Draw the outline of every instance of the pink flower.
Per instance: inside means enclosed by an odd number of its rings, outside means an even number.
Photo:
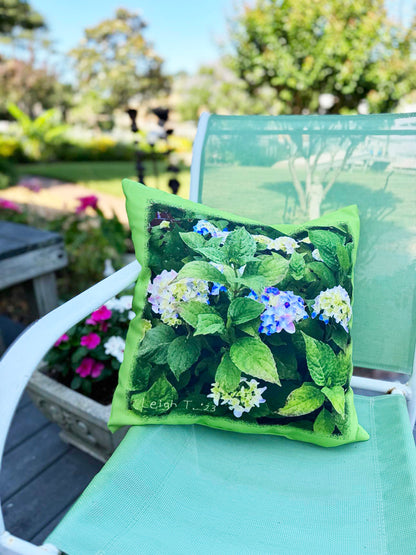
[[[32,191],[33,192],[38,192],[41,190],[42,186],[42,181],[38,178],[34,177],[32,178],[28,178],[21,181],[20,181],[19,185],[28,189]]]
[[[79,204],[76,209],[76,213],[86,212],[84,211],[89,207],[95,209],[97,208],[98,198],[98,197],[94,195],[89,195],[91,196],[78,197],[79,203]]]
[[[99,335],[95,333],[90,333],[87,335],[85,335],[81,337],[80,343],[81,345],[86,347],[91,350],[96,348],[100,343],[101,339]]]
[[[104,321],[100,323],[100,330],[105,333],[106,331],[107,333],[109,326],[109,324],[106,320],[104,323]]]
[[[22,210],[20,206],[14,202],[12,201],[7,200],[9,199],[0,198],[0,208],[7,209],[18,213],[22,213]]]
[[[69,340],[69,336],[67,334],[63,334],[62,336],[58,338],[54,344],[54,347],[58,347],[62,342],[67,342]]]
[[[81,362],[80,366],[74,371],[79,374],[83,378],[90,376],[93,378],[99,377],[101,373],[104,368],[104,364],[93,359],[89,357],[85,357]]]
[[[100,322],[111,319],[112,311],[108,309],[105,305],[102,305],[98,310],[94,311],[91,315],[86,321],[87,324],[95,325]]]

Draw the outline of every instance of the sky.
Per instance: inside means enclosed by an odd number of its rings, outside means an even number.
[[[220,55],[219,43],[227,37],[227,19],[234,13],[235,7],[247,3],[252,4],[255,0],[30,0],[31,5],[43,15],[49,27],[51,38],[55,40],[55,45],[59,52],[66,52],[77,44],[82,37],[84,27],[94,26],[101,20],[112,17],[118,7],[122,6],[133,11],[140,11],[148,25],[146,36],[154,45],[156,51],[165,61],[165,71],[172,73],[183,70],[193,74],[200,65],[215,61]],[[385,0],[389,13],[404,23],[409,22],[416,9],[416,0]]]
[[[172,73],[183,70],[190,72],[196,71],[201,64],[213,61],[219,56],[218,42],[226,36],[226,18],[233,13],[234,3],[242,4],[241,0],[168,0],[31,0],[31,5],[44,16],[49,28],[51,36],[56,42],[56,46],[59,51],[64,52],[75,46],[82,37],[84,27],[94,26],[101,20],[112,17],[116,9],[121,6],[133,11],[140,11],[148,26],[145,36],[154,44],[156,52],[165,60],[165,70]]]

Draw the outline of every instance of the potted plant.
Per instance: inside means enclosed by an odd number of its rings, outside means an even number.
[[[126,334],[129,322],[135,314],[131,311],[132,299],[131,294],[112,298],[83,321],[79,323],[58,339],[40,367],[35,371],[28,385],[28,392],[34,402],[44,415],[61,428],[60,437],[65,441],[81,449],[102,461],[106,461],[125,435],[126,428],[112,435],[106,426],[110,415],[112,396],[117,383],[119,367],[123,359]]]

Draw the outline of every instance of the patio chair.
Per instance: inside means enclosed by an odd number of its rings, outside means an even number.
[[[191,199],[270,223],[298,221],[355,202],[361,211],[361,237],[356,272],[353,336],[355,366],[368,372],[364,377],[353,376],[353,386],[374,396],[355,396],[359,419],[370,435],[370,441],[327,449],[282,438],[231,433],[197,426],[152,426],[131,428],[119,448],[41,548],[8,535],[0,518],[0,552],[29,554],[65,552],[71,554],[171,553],[404,554],[416,553],[416,452],[412,431],[416,416],[416,383],[414,365],[416,322],[415,300],[416,114],[364,116],[229,117],[203,114],[198,127],[191,172]],[[140,269],[136,261],[36,322],[8,351],[0,366],[0,455],[18,399],[35,367],[60,334],[134,280]],[[394,380],[369,378],[368,371],[375,369],[377,377],[396,375]]]

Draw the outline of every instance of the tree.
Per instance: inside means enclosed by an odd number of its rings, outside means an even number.
[[[85,30],[85,36],[76,48],[69,53],[76,62],[75,68],[78,79],[80,92],[87,93],[93,89],[103,100],[103,111],[109,115],[117,108],[125,109],[132,98],[136,97],[140,101],[168,88],[168,80],[162,73],[162,60],[154,51],[152,46],[143,35],[146,24],[138,14],[120,8],[113,19],[104,20],[96,26]]]
[[[316,112],[319,107],[319,98],[322,93],[334,94],[334,103],[327,111],[333,113],[350,113],[356,111],[361,100],[366,100],[371,112],[384,112],[392,110],[401,98],[416,87],[416,62],[413,55],[413,47],[416,36],[416,20],[406,29],[389,19],[382,0],[310,0],[304,3],[297,0],[257,0],[254,6],[246,5],[231,23],[232,54],[230,58],[230,66],[245,83],[249,94],[254,97],[263,86],[271,87],[282,104],[282,113]]]
[[[17,104],[23,111],[28,113],[32,119],[35,115],[35,110],[37,106],[41,109],[47,109],[61,104],[61,91],[64,86],[60,84],[56,75],[45,66],[39,67],[35,67],[33,63],[18,59],[4,59],[0,57],[0,117],[8,117],[7,104],[12,103]]]
[[[205,110],[210,112],[236,115],[241,114],[259,114],[266,113],[279,114],[279,104],[276,100],[274,93],[270,88],[259,90],[255,98],[249,95],[243,81],[237,78],[232,71],[220,61],[214,65],[201,66],[196,75],[177,75],[174,80],[173,95],[178,95],[179,101],[176,107],[182,119],[197,121],[201,112]]]
[[[42,16],[30,6],[28,1],[22,0],[0,0],[0,34],[10,35],[17,29],[33,30],[47,27],[46,26]]]

